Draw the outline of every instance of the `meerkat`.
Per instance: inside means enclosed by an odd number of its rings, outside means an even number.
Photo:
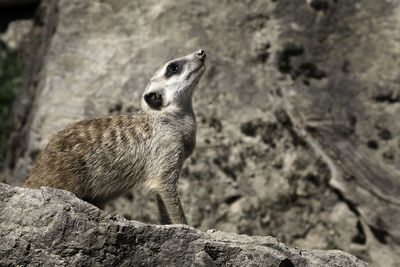
[[[60,131],[51,138],[48,144],[38,157],[24,186],[30,188],[51,187],[71,191],[78,197],[100,207],[109,201],[125,193],[134,186],[142,185],[156,192],[160,215],[162,224],[174,223],[187,224],[178,193],[178,181],[184,161],[191,155],[195,148],[196,136],[196,121],[192,105],[192,95],[205,69],[206,52],[201,49],[184,57],[173,60],[167,63],[156,72],[146,87],[141,100],[142,110],[135,114],[104,117],[80,121],[73,124]]]

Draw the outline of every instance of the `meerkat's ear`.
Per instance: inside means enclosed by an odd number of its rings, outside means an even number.
[[[162,107],[163,103],[163,96],[161,92],[150,92],[144,95],[144,99],[146,102],[151,108],[159,110]]]

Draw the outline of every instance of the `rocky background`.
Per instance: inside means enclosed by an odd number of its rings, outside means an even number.
[[[342,1],[338,0],[212,1],[113,1],[43,0],[37,11],[25,47],[25,67],[23,84],[14,106],[9,129],[3,181],[13,185],[22,184],[35,159],[52,134],[74,121],[104,115],[136,112],[140,107],[140,96],[147,82],[157,68],[168,60],[191,52],[201,47],[207,51],[207,70],[195,95],[194,107],[198,123],[197,149],[185,165],[180,183],[180,193],[190,225],[202,230],[214,229],[252,235],[273,236],[286,243],[303,248],[342,249],[378,266],[398,266],[400,262],[400,124],[396,116],[400,111],[400,3],[395,0],[376,1],[370,0]],[[106,212],[149,223],[159,223],[154,194],[135,190],[107,206]]]

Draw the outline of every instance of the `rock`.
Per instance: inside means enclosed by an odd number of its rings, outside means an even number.
[[[16,51],[22,49],[23,43],[25,39],[27,34],[31,31],[32,27],[32,20],[18,20],[12,22],[8,24],[8,28],[6,32],[4,34],[0,34],[0,41],[4,42],[6,44],[7,48],[11,50],[12,51]]]
[[[283,91],[288,110],[296,126],[308,132],[307,140],[324,157],[329,158],[331,177],[330,184],[341,192],[348,203],[356,209],[372,228],[380,229],[381,238],[400,245],[400,230],[398,226],[400,222],[400,159],[390,154],[388,162],[388,148],[398,146],[398,140],[393,140],[391,133],[400,131],[400,125],[395,123],[400,106],[397,96],[400,89],[399,84],[391,82],[399,76],[399,71],[389,67],[396,63],[400,53],[399,47],[400,41],[391,37],[400,34],[399,28],[391,26],[400,23],[400,5],[394,2],[387,5],[376,5],[368,1],[361,6],[350,2],[341,4],[330,1],[323,16],[317,15],[308,9],[300,8],[295,15],[289,13],[292,1],[280,1],[276,9],[286,24],[295,23],[304,28],[313,25],[307,32],[310,38],[303,38],[305,34],[294,30],[289,26],[284,29],[285,34],[298,41],[297,45],[303,47],[305,52],[291,57],[287,73],[292,76],[292,83],[286,86]],[[375,16],[383,19],[372,28],[366,25]],[[385,54],[381,53],[380,47],[387,47]],[[328,70],[321,76],[319,70]],[[313,22],[310,16],[314,16],[317,21]],[[325,1],[311,1],[311,3]]]
[[[400,161],[398,153],[390,153],[390,148],[398,148],[400,131],[396,116],[399,112],[398,68],[393,67],[398,63],[398,24],[400,4],[395,1],[307,1],[301,0],[216,2],[207,0],[200,3],[164,1],[140,2],[125,0],[111,1],[43,0],[36,16],[27,52],[24,85],[16,102],[10,128],[5,166],[6,182],[17,185],[22,183],[40,150],[46,145],[51,135],[73,121],[105,115],[134,112],[139,108],[140,98],[146,84],[157,67],[167,60],[202,47],[208,52],[207,70],[195,94],[194,107],[198,122],[197,149],[185,164],[180,185],[180,194],[189,223],[203,231],[212,228],[252,235],[271,235],[290,245],[302,244],[303,248],[339,248],[379,266],[400,265],[398,234],[400,221],[398,207],[398,168]],[[149,223],[158,223],[154,197],[151,193],[135,190],[105,207],[108,212]],[[210,258],[202,252],[194,256],[197,262],[209,262]]]
[[[44,266],[133,266],[251,266],[348,266],[367,266],[366,263],[347,253],[337,250],[326,251],[293,249],[271,237],[253,237],[215,231],[202,232],[191,227],[180,225],[161,226],[144,224],[136,221],[129,221],[120,216],[110,216],[91,205],[77,198],[70,192],[43,187],[39,191],[0,184],[0,261],[0,265],[13,266],[39,265]]]

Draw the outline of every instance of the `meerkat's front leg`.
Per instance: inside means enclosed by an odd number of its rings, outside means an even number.
[[[164,225],[167,224],[171,224],[171,220],[169,216],[168,212],[164,203],[160,195],[161,194],[156,193],[158,209],[159,209],[160,219],[160,223]]]
[[[159,208],[161,220],[161,224],[166,224],[170,223],[177,224],[187,224],[187,222],[181,203],[178,193],[177,182],[172,183],[163,183],[157,193],[158,193],[157,200]]]

